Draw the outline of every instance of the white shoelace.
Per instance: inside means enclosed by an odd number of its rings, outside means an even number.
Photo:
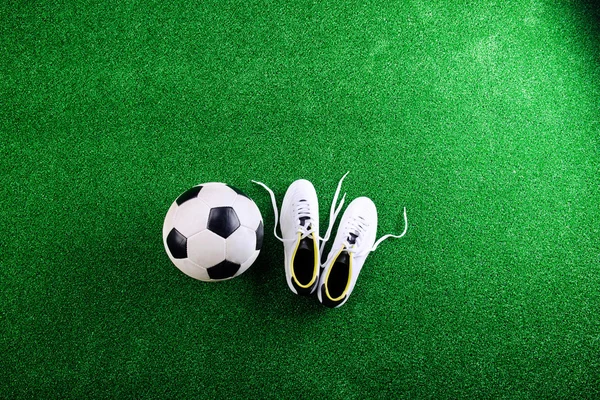
[[[354,218],[349,221],[344,233],[344,237],[348,238],[352,235],[356,241],[352,244],[346,239],[343,244],[349,253],[355,253],[358,257],[375,251],[383,241],[389,238],[401,238],[406,234],[408,227],[407,214],[405,206],[403,211],[405,226],[404,230],[400,235],[388,234],[383,236],[375,242],[371,249],[367,249],[360,252],[356,250],[360,246],[360,242],[364,236],[369,224],[361,218]]]
[[[403,212],[405,227],[402,233],[398,235],[391,234],[387,234],[381,237],[380,239],[375,242],[370,252],[374,252],[383,241],[389,238],[402,238],[407,233],[408,225],[407,214],[406,207],[404,207]]]
[[[338,207],[336,204],[343,180],[349,172],[347,172],[340,180],[336,189],[330,211],[330,221],[324,237],[316,235],[318,240],[322,242],[320,250],[321,253],[325,243],[330,237],[331,231],[344,202],[346,194],[344,194]],[[314,232],[312,223],[308,222],[301,224],[302,218],[310,218],[310,204],[306,201],[301,202],[301,204],[294,204],[296,216],[298,220],[298,228],[297,233],[301,233],[301,239],[305,238]],[[292,242],[297,240],[297,238],[284,239],[277,234],[277,228],[279,221],[279,213],[275,196],[273,192],[268,186],[261,182],[252,180],[252,182],[261,186],[269,193],[274,213],[274,236],[283,243],[284,242]]]
[[[363,218],[359,216],[360,217],[353,217],[349,220],[342,233],[342,237],[346,238],[341,244],[347,249],[354,249],[359,247],[366,232],[369,226],[369,225]]]
[[[404,207],[403,214],[405,225],[403,232],[399,235],[391,234],[387,234],[383,236],[375,242],[371,249],[363,250],[361,253],[356,251],[369,225],[361,218],[355,218],[350,221],[344,233],[344,237],[349,238],[351,233],[356,238],[355,244],[350,244],[347,239],[343,244],[349,253],[354,253],[359,256],[376,251],[379,245],[384,241],[390,238],[402,238],[407,232],[408,228],[408,224],[406,207]],[[343,181],[349,172],[342,176],[338,184],[332,202],[330,209],[330,213],[329,224],[324,237],[316,237],[322,242],[319,251],[323,255],[324,246],[329,239],[334,225],[345,200],[346,194],[345,192],[338,206],[337,202]],[[273,192],[268,186],[261,182],[252,180],[252,182],[261,186],[269,193],[274,213],[275,222],[273,231],[276,238],[282,242],[292,242],[297,240],[297,238],[284,239],[277,234],[277,228],[279,220],[279,215],[276,198]],[[295,204],[297,217],[300,222],[302,218],[310,218],[310,205],[306,200],[300,204]],[[301,233],[301,239],[305,238],[314,232],[312,228],[313,224],[309,223],[301,224],[299,221],[297,233]]]
[[[338,183],[332,202],[330,209],[330,215],[329,224],[324,238],[319,249],[319,253],[322,255],[326,243],[329,239],[334,225],[338,215],[345,201],[346,193],[343,195],[339,205],[336,206],[339,194],[341,190],[341,186],[345,177],[349,174],[349,170],[342,177]]]

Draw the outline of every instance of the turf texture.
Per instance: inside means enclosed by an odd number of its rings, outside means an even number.
[[[600,398],[600,189],[600,11],[594,2],[566,1],[286,1],[3,1],[0,17],[0,398]],[[313,298],[294,296],[285,285],[282,245],[271,236],[274,221],[267,194],[250,180],[261,180],[273,188],[280,201],[289,183],[302,177],[313,182],[319,195],[323,226],[338,179],[349,170],[343,189],[349,198],[371,196],[379,210],[379,235],[402,231],[402,206],[407,208],[409,228],[406,238],[386,241],[369,257],[350,300],[338,310],[325,309]],[[208,181],[230,182],[250,195],[262,210],[267,234],[259,260],[242,277],[211,285],[187,277],[170,264],[161,241],[162,221],[171,202],[189,186]]]

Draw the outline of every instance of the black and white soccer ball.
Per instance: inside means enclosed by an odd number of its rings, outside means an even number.
[[[255,202],[239,190],[223,183],[212,182],[193,187],[181,194],[170,207],[165,218],[163,228],[163,240],[166,251],[172,262],[186,275],[202,281],[220,281],[238,276],[247,270],[254,262],[258,256],[263,242],[264,225],[261,214]]]

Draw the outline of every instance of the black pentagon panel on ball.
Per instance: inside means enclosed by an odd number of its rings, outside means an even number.
[[[260,221],[260,223],[256,231],[256,245],[255,250],[259,250],[262,248],[264,233],[264,226],[262,221]]]
[[[240,265],[226,260],[214,266],[207,269],[209,277],[214,280],[225,279],[233,277],[238,271],[240,269]]]
[[[170,251],[172,256],[176,259],[182,259],[187,258],[187,238],[182,234],[174,228],[168,234],[166,239],[166,243]]]
[[[249,199],[249,197],[243,192],[239,189],[235,187],[230,185],[225,185],[227,186],[234,191],[239,195],[240,195]]]
[[[207,228],[214,233],[226,239],[227,238],[240,227],[240,222],[235,210],[231,207],[215,207],[210,210],[208,219]]]
[[[185,202],[192,199],[197,197],[199,192],[202,188],[202,186],[196,186],[189,189],[178,197],[176,200],[176,202],[179,206]]]

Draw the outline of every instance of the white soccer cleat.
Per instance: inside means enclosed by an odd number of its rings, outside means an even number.
[[[303,179],[293,182],[286,191],[279,216],[275,196],[271,189],[261,182],[253,181],[267,190],[270,194],[275,216],[274,236],[284,244],[284,263],[287,284],[293,293],[301,295],[308,295],[315,292],[319,280],[321,247],[320,243],[328,240],[334,222],[344,202],[344,197],[337,208],[335,207],[344,176],[340,181],[336,190],[331,208],[330,221],[325,237],[321,238],[319,234],[319,208],[317,195],[314,187],[311,182]],[[278,218],[281,231],[281,237],[277,235]]]
[[[302,179],[292,183],[286,193],[282,204],[280,218],[280,225],[284,250],[284,257],[286,280],[291,291],[297,294],[307,295],[313,293],[317,285],[320,265],[319,246],[319,209],[317,195],[313,185],[309,181]]]
[[[369,253],[376,250],[377,246],[384,240],[390,237],[400,238],[405,235],[407,228],[406,208],[404,209],[405,229],[401,235],[385,235],[376,242],[376,238],[378,218],[376,207],[372,200],[366,197],[359,197],[350,203],[342,216],[336,236],[320,275],[319,288],[317,294],[319,301],[324,305],[331,308],[339,307],[347,301],[355,286],[358,277]]]

